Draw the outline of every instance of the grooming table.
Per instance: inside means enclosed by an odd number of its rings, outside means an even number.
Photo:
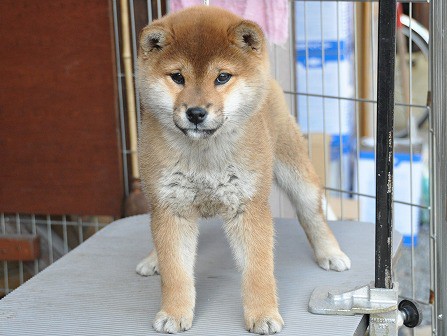
[[[0,336],[38,335],[71,336],[121,336],[158,335],[152,328],[152,322],[160,306],[160,276],[143,277],[135,273],[136,264],[151,250],[149,217],[142,215],[115,221],[0,301]],[[315,287],[324,285],[353,287],[369,283],[374,279],[374,225],[369,223],[347,222],[335,222],[330,224],[343,249],[353,261],[351,270],[340,273],[321,269],[314,263],[311,249],[303,231],[295,219],[276,219],[275,273],[277,281],[280,309],[285,325],[281,335],[330,336],[362,335],[366,323],[362,316],[325,316],[313,315],[307,311],[308,300]],[[183,335],[250,335],[244,328],[240,289],[240,274],[236,269],[220,220],[201,221],[196,274],[197,295],[195,317],[192,328]],[[395,251],[400,243],[400,237],[395,236]]]

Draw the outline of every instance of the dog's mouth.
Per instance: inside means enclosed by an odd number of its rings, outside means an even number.
[[[176,125],[185,135],[194,139],[201,139],[206,138],[211,136],[216,132],[218,128],[210,129],[201,129],[196,127],[194,128],[182,128],[177,125]]]

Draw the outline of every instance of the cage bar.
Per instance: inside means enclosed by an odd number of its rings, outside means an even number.
[[[432,233],[431,239],[432,263],[433,274],[432,283],[434,294],[434,312],[433,319],[434,335],[447,335],[447,180],[446,176],[447,168],[447,118],[446,114],[447,106],[446,92],[447,88],[447,34],[447,4],[443,1],[431,1],[430,38],[430,59],[431,63],[430,80],[430,89],[432,93],[431,109],[432,109],[431,129],[432,145],[432,181],[431,196],[433,209],[431,213]]]

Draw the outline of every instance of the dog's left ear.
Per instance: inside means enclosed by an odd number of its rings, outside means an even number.
[[[259,25],[252,21],[247,20],[243,20],[242,22],[234,26],[229,29],[229,38],[232,43],[244,50],[259,53],[264,49],[265,40],[263,32]]]

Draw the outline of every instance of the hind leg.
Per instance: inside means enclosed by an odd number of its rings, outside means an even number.
[[[323,196],[318,177],[308,157],[306,143],[301,134],[293,119],[291,117],[278,137],[276,148],[274,172],[275,178],[279,186],[285,191],[296,210],[300,222],[314,251],[315,258],[319,266],[327,270],[332,269],[338,271],[343,271],[349,269],[351,265],[350,259],[341,251],[340,247],[331,230],[327,224],[323,214],[322,204]]]
[[[145,258],[137,265],[136,270],[137,273],[143,276],[150,276],[155,274],[159,274],[158,257],[155,249],[154,248],[146,258]]]

